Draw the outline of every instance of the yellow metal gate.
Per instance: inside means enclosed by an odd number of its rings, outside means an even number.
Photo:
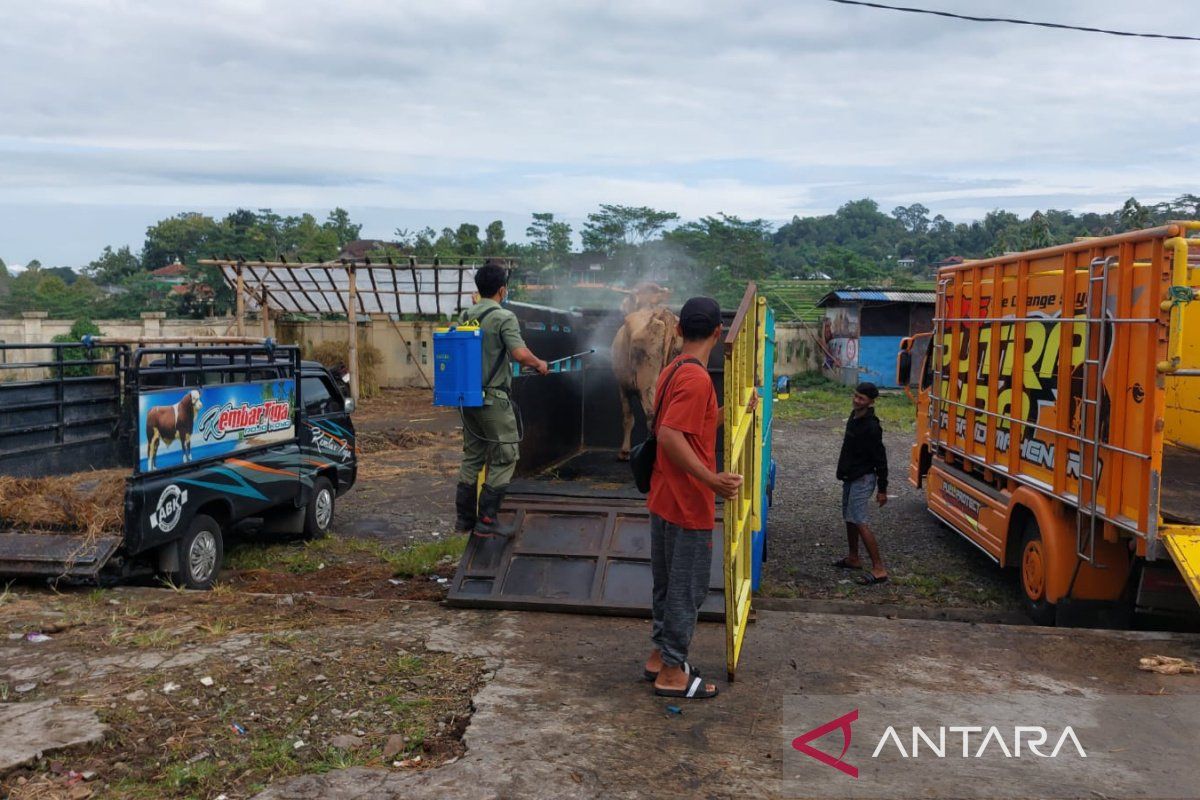
[[[728,679],[733,682],[750,614],[752,585],[752,533],[760,528],[762,488],[762,426],[761,406],[748,407],[762,382],[766,326],[766,301],[757,296],[756,285],[751,281],[745,292],[724,343],[724,470],[743,475],[744,481],[738,495],[724,504],[724,584],[726,615],[726,650]]]

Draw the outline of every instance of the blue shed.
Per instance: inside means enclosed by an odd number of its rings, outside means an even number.
[[[935,292],[882,289],[843,289],[830,292],[818,301],[817,306],[825,309],[820,338],[824,348],[824,372],[833,379],[850,386],[864,380],[870,381],[882,388],[896,388],[895,364],[901,338],[931,330],[935,301]]]

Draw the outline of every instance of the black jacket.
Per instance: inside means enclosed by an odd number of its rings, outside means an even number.
[[[837,479],[845,481],[851,481],[872,473],[877,476],[877,492],[887,492],[888,470],[886,451],[882,439],[882,427],[872,408],[868,408],[861,417],[857,417],[852,413],[847,422],[844,438],[837,466]]]

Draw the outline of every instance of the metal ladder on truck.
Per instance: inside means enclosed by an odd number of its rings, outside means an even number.
[[[1105,567],[1095,562],[1095,541],[1098,525],[1099,482],[1102,466],[1100,455],[1102,434],[1104,361],[1108,335],[1106,324],[1109,269],[1119,261],[1115,256],[1096,258],[1089,263],[1086,293],[1083,344],[1084,359],[1081,363],[1079,466],[1076,523],[1076,553],[1079,559],[1099,568]]]

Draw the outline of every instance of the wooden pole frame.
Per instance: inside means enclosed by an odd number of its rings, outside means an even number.
[[[238,337],[245,337],[245,297],[244,299],[245,285],[242,264],[239,262],[236,266],[236,327]]]
[[[351,396],[357,407],[360,397],[357,333],[358,299],[356,281],[356,268],[351,264],[347,269],[348,277],[348,299],[347,308],[348,330],[348,368],[349,372]]]

